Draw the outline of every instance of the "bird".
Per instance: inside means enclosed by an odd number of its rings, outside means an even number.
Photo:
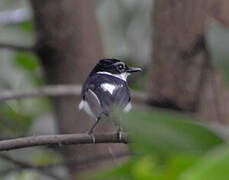
[[[110,59],[101,59],[95,66],[89,74],[86,80],[83,84],[81,92],[81,96],[82,100],[79,104],[79,110],[83,110],[92,117],[96,120],[89,130],[88,129],[88,134],[92,134],[95,128],[99,122],[102,116],[104,115],[109,117],[109,115],[114,107],[120,107],[124,112],[128,112],[132,109],[131,101],[131,97],[130,90],[127,83],[127,77],[133,73],[138,72],[143,70],[141,68],[129,67],[122,61],[117,59]],[[120,125],[118,132],[122,131],[121,130]]]

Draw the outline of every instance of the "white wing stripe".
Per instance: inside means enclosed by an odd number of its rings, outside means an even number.
[[[103,90],[106,91],[107,91],[112,95],[115,89],[116,89],[115,85],[113,85],[108,83],[104,83],[100,85]]]

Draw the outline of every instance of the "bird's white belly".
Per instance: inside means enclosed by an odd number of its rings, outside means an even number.
[[[81,110],[83,109],[86,113],[95,118],[96,118],[95,114],[93,113],[88,103],[87,102],[87,101],[82,100],[79,105],[78,107],[80,111]],[[129,112],[132,108],[132,103],[130,102],[124,107],[123,112]]]
[[[132,105],[130,101],[125,107],[124,106],[123,112],[128,112],[132,109]]]

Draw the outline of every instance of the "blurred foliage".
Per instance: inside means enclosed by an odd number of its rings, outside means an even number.
[[[211,151],[204,156],[192,167],[187,171],[184,173],[182,175],[180,179],[183,180],[201,180],[205,179],[212,180],[228,180],[229,178],[228,165],[229,167],[229,146],[227,145],[228,146],[223,146]]]
[[[130,148],[135,155],[131,156],[127,162],[120,166],[110,170],[106,170],[106,172],[96,173],[96,175],[90,177],[89,179],[114,179],[137,180],[182,180],[219,179],[229,179],[229,173],[226,169],[229,164],[229,149],[221,138],[205,127],[195,122],[193,118],[186,115],[167,111],[158,110],[148,111],[141,109],[135,109],[130,113],[121,116],[122,122],[130,137]]]
[[[14,136],[25,136],[33,124],[34,120],[35,120],[40,116],[46,113],[50,113],[51,107],[50,101],[46,98],[39,98],[35,99],[31,99],[15,100],[7,101],[7,103],[0,103],[0,134],[11,137]],[[19,71],[17,73],[24,74],[26,79],[19,88],[23,89],[43,86],[45,84],[43,75],[39,61],[38,57],[34,53],[28,52],[21,52],[17,51],[13,53],[12,52],[13,56],[8,57],[14,57],[12,60],[14,64]],[[20,32],[22,31],[26,33],[28,39],[32,39],[35,34],[33,25],[31,21],[26,21],[15,24],[8,24],[13,28],[14,28]],[[13,91],[13,85],[10,89],[12,88]],[[15,72],[15,77],[17,75]],[[17,34],[20,36],[20,33]],[[17,83],[20,85],[20,82]],[[10,61],[11,59],[7,60]]]
[[[23,68],[29,71],[33,71],[37,69],[39,67],[39,63],[37,58],[34,54],[30,53],[18,52],[16,54],[15,60],[18,65]]]
[[[148,72],[144,67],[144,71],[140,72],[142,73],[138,73],[131,75],[128,79],[128,84],[130,88],[130,89],[138,91],[145,91],[147,86],[147,83],[145,82],[148,82]]]
[[[53,163],[60,162],[60,160],[62,160],[61,156],[60,155],[57,151],[53,151],[49,149],[46,149],[46,148],[42,151],[40,151],[33,153],[33,156],[31,156],[31,160],[30,161],[34,163],[32,164],[39,165],[45,165]]]
[[[14,107],[7,104],[1,104],[0,107],[0,111],[1,119],[0,124],[2,127],[2,133],[4,132],[12,136],[24,135],[24,133],[26,133],[30,126],[31,126],[33,118],[28,114],[26,114],[20,111],[16,104],[15,105]]]
[[[196,123],[194,123],[194,120],[188,116],[172,112],[162,111],[149,111],[149,112],[142,110],[134,110],[132,113],[122,116],[124,126],[125,126],[136,144],[131,144],[134,149],[138,148],[138,151],[148,152],[152,152],[152,148],[155,151],[153,152],[163,156],[175,153],[183,152],[200,153],[205,151],[213,147],[217,144],[222,143],[222,139],[218,137],[213,133],[207,129]],[[143,149],[140,147],[144,147]]]
[[[29,34],[34,35],[35,32],[33,24],[31,21],[25,21],[19,24],[19,28],[20,28],[26,32],[31,33]]]
[[[228,59],[221,59],[223,60],[218,60],[218,61],[216,65],[218,69],[219,67],[220,72],[222,72],[224,79],[227,85],[229,85],[229,63]]]
[[[44,78],[41,72],[39,61],[38,57],[35,54],[27,52],[16,52],[15,57],[15,62],[18,66],[19,67],[25,70],[29,75],[29,76],[35,84],[35,85],[39,86],[44,85]]]
[[[40,178],[40,177],[39,173],[35,171],[25,170],[26,171],[22,171],[17,173],[13,173],[5,177],[5,179],[3,176],[3,180],[39,180]]]
[[[32,98],[17,100],[10,100],[6,102],[0,103],[0,138],[10,138],[30,135],[30,134],[47,132],[41,130],[54,125],[44,122],[52,121],[51,110],[51,104],[48,98],[43,97],[41,98]],[[43,73],[40,65],[39,58],[33,52],[26,52],[14,51],[16,52],[6,51],[5,54],[6,63],[1,65],[4,70],[8,71],[12,78],[8,77],[8,73],[5,73],[7,83],[9,86],[2,85],[1,87],[4,91],[11,90],[17,90],[22,91],[28,88],[38,88],[46,84],[45,83]],[[24,21],[13,21],[1,27],[1,33],[4,41],[21,45],[29,46],[30,44],[34,44],[35,38],[35,32],[32,21],[27,19]],[[21,152],[17,151],[11,153],[16,159],[28,162],[35,165],[45,165],[51,163],[60,162],[62,158],[60,153],[56,151],[45,148],[35,148],[37,149],[29,150],[25,149]],[[50,179],[36,171],[32,170],[23,170],[19,172],[11,173],[3,177],[0,177],[0,179],[9,180],[30,179],[28,180],[46,179]],[[7,169],[7,163],[0,160],[0,170]],[[3,83],[0,79],[0,85]],[[12,29],[12,32],[7,29]]]
[[[31,127],[34,121],[35,120],[39,117],[50,112],[51,110],[51,106],[50,101],[46,98],[39,98],[41,99],[36,99],[16,100],[12,100],[5,103],[0,104],[0,132],[1,134],[5,134],[9,136],[25,136]]]
[[[146,86],[148,72],[147,68],[143,67],[140,67],[145,70],[140,73],[132,74],[132,75],[128,77],[128,84],[131,89],[136,90],[144,91]],[[124,57],[121,57],[117,59],[122,59],[125,63],[127,66],[132,67],[139,67],[139,65],[134,64],[132,60],[123,58]]]

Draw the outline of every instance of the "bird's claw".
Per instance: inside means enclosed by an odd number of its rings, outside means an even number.
[[[88,134],[92,140],[93,144],[95,144],[95,138],[93,134],[88,132]]]
[[[123,132],[122,131],[118,131],[117,134],[118,139],[120,142],[123,138]]]

